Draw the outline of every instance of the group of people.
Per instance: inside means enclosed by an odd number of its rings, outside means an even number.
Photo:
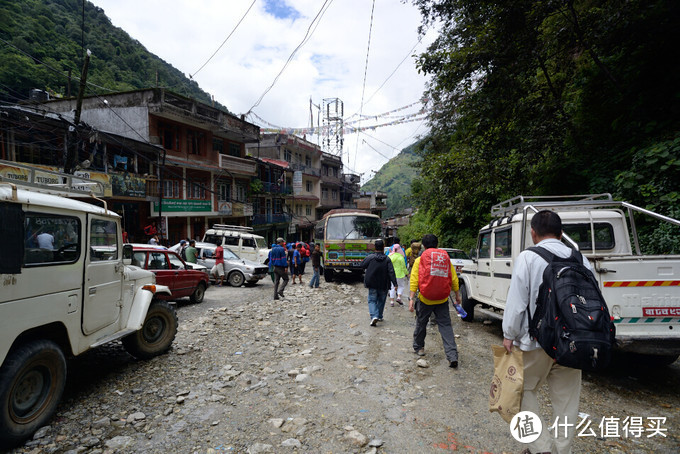
[[[311,252],[310,247],[303,243],[293,243],[287,244],[285,239],[278,237],[269,254],[269,265],[270,271],[274,285],[274,299],[277,300],[284,297],[284,291],[289,282],[288,270],[293,277],[293,284],[296,284],[295,280],[298,279],[299,284],[303,284],[302,277],[305,271],[306,263],[311,261],[313,269],[313,276],[309,284],[309,288],[319,288],[320,278],[320,272],[321,254],[319,245],[314,245]]]
[[[385,254],[385,242],[381,239],[374,241],[375,253],[367,256],[361,266],[365,270],[364,283],[368,290],[368,301],[370,320],[370,326],[375,327],[382,321],[388,291],[392,300],[396,294],[396,302],[401,305],[401,297],[407,281],[409,285],[409,310],[416,313],[416,324],[413,337],[413,351],[420,356],[426,355],[424,350],[427,324],[433,314],[436,320],[450,367],[458,368],[458,352],[453,332],[448,304],[449,294],[455,292],[457,303],[461,303],[458,278],[446,252],[438,248],[438,238],[432,234],[423,235],[421,242],[413,241],[408,250],[404,252],[397,242]],[[422,243],[423,252],[419,252]]]
[[[552,435],[546,430],[522,453],[571,453],[577,423],[581,386],[581,370],[563,366],[554,361],[528,332],[528,314],[535,313],[537,295],[548,263],[540,256],[530,251],[522,251],[515,261],[502,324],[504,346],[509,353],[518,348],[523,353],[523,396],[520,410],[540,414],[538,395],[543,384],[547,384],[554,417],[570,427]],[[438,238],[428,233],[422,237],[422,253],[414,243],[404,254],[409,284],[409,310],[417,314],[412,346],[415,354],[423,357],[428,319],[434,314],[449,365],[453,368],[458,368],[458,353],[452,327],[448,302],[450,293],[454,291],[457,304],[462,304],[457,275],[446,252],[438,248]],[[363,263],[365,271],[365,285],[368,289],[368,302],[371,327],[383,321],[383,311],[390,286],[397,291],[397,303],[400,299],[398,275],[403,274],[401,250],[393,245],[387,256],[383,240],[375,240],[375,253],[366,257]],[[557,214],[547,209],[535,214],[531,221],[531,237],[535,245],[561,257],[570,257],[571,249],[562,242],[562,222]],[[592,271],[592,267],[584,256],[582,264]]]

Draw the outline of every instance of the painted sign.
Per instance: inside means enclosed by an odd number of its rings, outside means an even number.
[[[162,199],[162,212],[207,212],[212,211],[212,205],[210,200],[193,200],[171,199]],[[153,202],[153,210],[157,213],[159,210],[158,202]]]

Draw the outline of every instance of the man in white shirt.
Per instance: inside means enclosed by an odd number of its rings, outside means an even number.
[[[54,236],[46,231],[41,233],[36,237],[38,244],[39,248],[43,249],[54,250]]]
[[[536,311],[536,300],[547,262],[537,254],[531,251],[522,251],[515,261],[512,278],[503,318],[504,346],[509,353],[515,345],[523,351],[524,373],[524,392],[520,411],[530,411],[540,416],[540,409],[537,398],[539,390],[544,383],[548,384],[553,412],[553,418],[548,425],[543,420],[543,431],[537,440],[529,444],[530,453],[570,453],[574,435],[574,429],[578,423],[578,409],[581,386],[581,370],[558,365],[529,334],[527,308],[532,316]],[[531,221],[531,237],[536,246],[541,247],[558,256],[565,258],[571,256],[571,249],[561,241],[562,233],[562,222],[557,214],[548,210],[542,210],[534,215]],[[567,423],[571,425],[565,438],[564,426],[559,426],[554,435],[546,430],[558,419],[558,424]],[[593,271],[587,259],[583,257],[584,265]]]

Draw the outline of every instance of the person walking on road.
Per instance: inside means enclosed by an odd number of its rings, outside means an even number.
[[[293,278],[293,283],[295,283],[295,277],[297,277],[300,284],[302,284],[303,262],[303,252],[302,243],[297,243],[294,249],[293,256],[293,260],[295,264],[295,275]]]
[[[391,287],[389,292],[391,307],[394,307],[395,297],[396,295],[396,301],[399,305],[403,305],[402,296],[406,283],[407,269],[405,256],[401,247],[398,243],[392,246],[392,252],[388,255],[393,265],[398,285]]]
[[[384,254],[384,244],[383,240],[379,239],[374,242],[375,248],[375,253],[368,255],[363,261],[361,267],[365,270],[364,283],[368,290],[368,302],[369,312],[371,319],[370,326],[376,327],[378,321],[383,321],[383,312],[387,294],[391,284],[396,286],[397,282],[394,268],[390,259]]]
[[[311,255],[311,261],[313,269],[313,273],[314,273],[309,285],[310,288],[319,288],[320,276],[320,266],[321,258],[320,245],[314,245],[314,249]]]
[[[215,265],[211,271],[211,275],[214,275],[217,286],[222,286],[224,279],[225,275],[224,260],[224,250],[222,245],[218,245],[214,252],[215,260]]]
[[[420,356],[425,356],[424,347],[428,320],[433,312],[442,340],[446,356],[451,368],[458,368],[458,352],[452,327],[448,301],[451,290],[455,292],[457,304],[461,304],[461,297],[457,275],[446,251],[437,248],[438,240],[434,234],[425,234],[422,239],[423,252],[414,262],[411,273],[410,282],[409,310],[416,313],[416,325],[413,337],[413,348],[415,353]]]
[[[271,256],[270,263],[272,264],[275,276],[274,289],[274,299],[277,300],[281,297],[284,297],[284,290],[289,280],[287,272],[287,262],[286,243],[283,238],[277,238],[276,242],[277,244],[271,251]],[[279,289],[279,285],[282,278],[284,282]]]
[[[504,338],[503,345],[509,353],[516,346],[522,351],[524,370],[523,396],[520,409],[540,415],[538,399],[539,391],[544,383],[548,385],[553,412],[552,422],[556,420],[567,429],[558,431],[552,436],[545,428],[536,441],[529,444],[528,448],[532,453],[549,452],[561,454],[571,452],[576,427],[579,423],[578,410],[581,387],[581,370],[562,366],[556,363],[528,333],[527,310],[531,315],[536,313],[536,301],[547,263],[542,257],[531,251],[522,251],[515,261],[502,324]],[[561,242],[562,232],[562,224],[560,216],[550,210],[541,210],[531,218],[531,236],[534,244],[547,250],[557,256],[565,258],[571,256],[571,249]],[[591,265],[584,255],[583,264],[592,271]],[[548,427],[543,420],[543,428]]]

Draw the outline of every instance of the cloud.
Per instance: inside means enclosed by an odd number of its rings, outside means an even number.
[[[186,74],[192,74],[201,87],[236,114],[246,113],[272,83],[294,50],[309,32],[311,36],[299,50],[273,87],[253,111],[268,122],[279,126],[292,128],[309,126],[309,101],[320,106],[324,98],[340,98],[344,103],[345,117],[361,112],[366,115],[378,115],[412,103],[422,96],[426,80],[415,68],[411,50],[418,42],[417,29],[422,20],[414,5],[390,0],[375,0],[370,47],[368,42],[372,2],[367,0],[330,0],[326,3],[318,0],[258,0],[235,32],[208,64],[196,74],[198,70],[224,41],[251,5],[251,1],[193,0],[93,0],[95,4],[103,9],[115,25],[121,27],[148,49]],[[423,123],[407,123],[402,125],[385,127],[361,134],[346,134],[343,161],[348,169],[368,175],[415,140],[415,135],[427,133]],[[426,36],[415,52],[422,52],[435,36]],[[309,27],[317,14],[321,18],[316,26]],[[323,4],[328,6],[324,13],[320,11]],[[315,142],[319,139],[313,136],[307,138]],[[361,107],[362,93],[365,105]]]

